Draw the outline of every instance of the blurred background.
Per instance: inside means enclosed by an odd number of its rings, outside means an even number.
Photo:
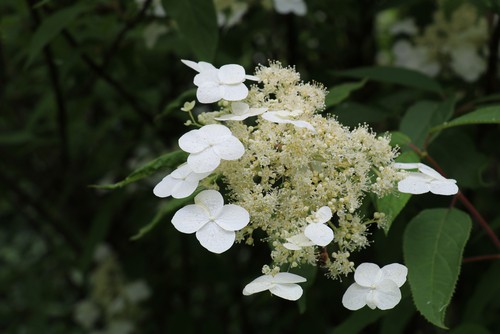
[[[237,245],[220,256],[208,252],[191,236],[178,233],[169,222],[179,203],[155,197],[151,188],[170,171],[166,169],[124,187],[108,190],[91,186],[115,183],[155,158],[177,148],[177,140],[186,130],[187,114],[180,111],[183,103],[194,99],[193,71],[182,64],[179,59],[206,60],[218,66],[230,63],[242,64],[250,74],[258,64],[274,60],[296,67],[305,81],[315,80],[329,87],[367,77],[367,72],[347,71],[357,68],[394,66],[420,72],[444,88],[438,95],[420,84],[372,74],[364,87],[352,93],[349,99],[326,109],[348,127],[367,122],[377,132],[398,130],[413,136],[411,117],[418,110],[417,121],[426,117],[426,112],[448,102],[450,115],[458,116],[480,106],[498,103],[499,2],[495,0],[460,1],[398,0],[319,1],[315,0],[206,0],[166,1],[88,0],[1,0],[0,5],[0,333],[105,333],[109,334],[160,333],[442,333],[417,313],[406,284],[402,301],[394,310],[383,312],[366,309],[353,313],[343,308],[340,300],[352,277],[341,282],[328,280],[319,269],[308,282],[301,302],[293,303],[265,294],[243,297],[243,286],[258,275],[263,264],[270,262],[267,244]],[[498,124],[451,128],[429,143],[420,138],[414,142],[438,161],[498,234],[500,223],[498,207],[500,140]],[[498,260],[465,262],[446,322],[455,333],[499,333],[500,289]],[[452,199],[432,196],[413,198],[394,223],[387,237],[382,231],[373,231],[373,245],[355,256],[357,261],[402,262],[402,235],[406,222],[423,208],[448,207]],[[464,255],[468,257],[494,253],[495,248],[482,230],[475,225]],[[154,221],[157,226],[140,238],[131,239],[143,227]]]

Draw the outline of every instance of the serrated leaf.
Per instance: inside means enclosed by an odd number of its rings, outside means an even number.
[[[403,238],[403,245],[405,264],[408,268],[408,278],[414,302],[419,312],[430,322],[438,327],[445,328],[444,320],[446,309],[451,300],[460,271],[463,251],[471,229],[471,220],[467,214],[457,209],[438,209],[425,210],[411,220],[405,230]]]
[[[465,125],[478,124],[500,124],[500,105],[496,105],[478,109],[467,114],[454,119],[449,122],[446,122],[440,125],[434,127],[429,131],[433,132],[452,127]]]
[[[406,134],[411,138],[413,143],[419,147],[422,147],[426,141],[430,141],[428,138],[430,129],[437,124],[441,124],[451,117],[455,103],[455,99],[449,99],[441,103],[433,101],[420,101],[411,106],[406,113],[403,118],[400,125],[400,131]]]
[[[143,166],[135,170],[128,176],[123,180],[119,182],[113,184],[105,185],[94,185],[91,187],[102,189],[116,189],[137,181],[141,179],[151,175],[159,171],[175,168],[187,159],[188,153],[179,150],[169,153],[168,153],[155,159]]]
[[[372,67],[367,67],[357,68],[345,71],[336,72],[337,75],[355,78],[364,78],[380,82],[396,84],[409,87],[441,94],[443,90],[439,83],[431,78],[419,72],[403,68],[386,66],[376,66]]]
[[[176,22],[180,33],[198,59],[210,62],[213,60],[217,48],[218,38],[218,26],[215,8],[212,0],[162,0],[162,3],[167,12]]]
[[[30,42],[28,50],[28,57],[25,66],[28,67],[46,45],[50,43],[58,34],[78,17],[82,13],[88,9],[88,4],[83,3],[79,3],[68,8],[63,9],[56,12],[45,19],[43,21],[33,35]]]
[[[350,83],[346,83],[335,86],[329,88],[329,92],[325,100],[325,104],[327,108],[331,107],[340,103],[349,97],[352,92],[361,88],[366,84],[367,80],[362,80],[362,81]]]
[[[388,233],[393,222],[397,216],[406,205],[411,197],[411,194],[403,193],[397,193],[393,194],[389,194],[381,198],[376,197],[375,203],[376,211],[385,213],[387,221],[383,228],[386,234]],[[419,157],[416,153],[412,151],[408,151],[400,154],[396,160],[398,162],[418,162],[420,161]]]
[[[158,225],[164,217],[169,215],[181,207],[190,202],[192,202],[194,197],[202,190],[200,186],[193,194],[188,197],[180,199],[176,199],[172,198],[167,200],[167,201],[160,209],[149,223],[141,228],[135,235],[130,238],[132,240],[137,240],[141,238],[149,232]]]

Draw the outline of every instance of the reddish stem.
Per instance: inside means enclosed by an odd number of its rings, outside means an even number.
[[[489,255],[485,255],[469,257],[463,259],[463,263],[467,263],[483,261],[494,260],[500,260],[500,254],[493,254]]]
[[[461,201],[462,203],[479,224],[485,231],[496,247],[500,250],[500,240],[495,233],[488,224],[475,207],[467,198],[463,193],[459,191],[454,199],[454,201],[457,199]],[[418,154],[428,160],[433,167],[442,175],[446,178],[446,175],[442,169],[436,161],[430,156],[426,152],[422,152],[418,147],[411,143],[408,146],[412,149]]]

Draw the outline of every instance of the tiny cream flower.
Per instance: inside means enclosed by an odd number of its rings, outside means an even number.
[[[269,290],[272,294],[285,299],[293,301],[298,300],[302,296],[303,292],[302,288],[297,283],[307,282],[305,278],[295,274],[289,273],[278,273],[275,275],[264,275],[257,278],[245,286],[243,291],[243,295],[249,295],[267,290]]]
[[[196,93],[198,100],[202,103],[213,103],[222,99],[230,101],[240,101],[247,97],[248,93],[248,89],[243,83],[245,79],[259,81],[255,76],[246,75],[243,67],[236,64],[223,65],[220,69],[215,68],[212,64],[205,62],[195,62],[187,60],[180,60],[187,66],[199,72],[194,78],[194,83],[198,88]]]
[[[199,129],[190,131],[179,138],[179,147],[186,152],[190,153],[187,160],[189,167],[196,173],[208,173],[213,171],[219,166],[221,159],[226,160],[236,160],[242,157],[245,150],[243,145],[232,133],[227,127],[219,124],[210,124]]]
[[[294,111],[292,112],[284,110],[280,110],[278,111],[269,111],[262,114],[262,118],[268,121],[275,123],[287,123],[292,124],[297,127],[306,128],[314,132],[316,132],[315,128],[308,122],[300,120],[295,120],[294,118],[302,113],[299,111]]]
[[[333,231],[329,226],[325,225],[332,217],[332,213],[331,209],[327,206],[323,206],[316,212],[314,216],[311,220],[309,225],[304,229],[304,235],[312,241],[316,245],[324,247],[330,243],[334,239],[334,235]]]
[[[267,108],[250,108],[248,104],[241,102],[232,102],[231,107],[232,113],[230,114],[223,115],[219,117],[215,117],[215,120],[224,121],[231,120],[236,121],[240,121],[250,117],[255,116],[262,114],[267,111]]]
[[[396,306],[401,299],[401,293],[399,289],[405,282],[408,270],[404,265],[396,263],[384,266],[381,270],[378,265],[371,263],[362,263],[356,269],[354,276],[355,282],[346,291],[342,299],[342,303],[348,310],[356,310],[360,309],[366,305],[372,309],[378,308],[382,310],[390,309]]]
[[[194,199],[195,204],[185,206],[176,212],[172,219],[172,223],[177,230],[183,233],[190,234],[196,232],[196,236],[202,246],[211,252],[219,254],[229,249],[233,244],[235,240],[235,231],[239,230],[246,226],[249,222],[249,213],[241,206],[230,204],[224,205],[224,200],[221,194],[214,190],[206,190],[199,193]]]
[[[174,198],[184,198],[190,196],[197,188],[200,180],[208,176],[212,172],[198,173],[194,172],[188,164],[184,163],[170,174],[166,176],[157,184],[153,190],[153,193],[157,196],[162,198],[170,196]]]
[[[410,172],[406,178],[398,182],[398,189],[400,192],[414,194],[421,194],[429,192],[440,195],[453,195],[458,192],[458,188],[454,179],[446,179],[436,171],[427,165],[420,163],[395,163],[393,167],[401,169],[418,169],[420,172]]]
[[[304,16],[307,12],[307,8],[306,3],[302,0],[273,0],[275,9],[279,14],[287,14],[292,13],[299,16]]]

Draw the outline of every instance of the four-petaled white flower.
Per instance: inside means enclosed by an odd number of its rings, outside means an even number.
[[[299,111],[292,111],[280,110],[278,111],[269,111],[262,114],[262,118],[266,119],[268,121],[275,123],[287,123],[292,124],[298,127],[306,128],[314,132],[316,132],[315,128],[308,122],[300,120],[295,120],[294,118],[303,113]]]
[[[401,299],[401,293],[399,289],[405,282],[408,270],[404,265],[396,263],[384,266],[381,270],[378,265],[371,263],[362,263],[357,268],[354,275],[355,282],[345,292],[342,299],[342,303],[348,310],[358,310],[366,305],[372,309],[378,308],[382,310],[390,309],[396,306]]]
[[[229,101],[240,101],[247,97],[248,93],[248,89],[243,83],[246,79],[251,80],[259,81],[259,78],[245,74],[245,70],[242,66],[235,64],[231,64],[225,65],[218,69],[211,64],[206,62],[195,62],[187,60],[180,60],[187,66],[199,72],[194,78],[194,83],[198,88],[196,94],[198,100],[202,103],[211,103],[216,102],[222,99]]]
[[[208,176],[212,172],[200,173],[195,173],[187,163],[184,163],[171,173],[165,177],[157,184],[153,190],[153,193],[157,196],[162,198],[170,196],[177,198],[185,198],[192,194],[196,189],[198,187],[199,181]]]
[[[199,193],[194,199],[195,204],[188,205],[177,211],[172,219],[172,223],[177,230],[183,233],[191,234],[196,232],[196,237],[199,241],[201,245],[211,252],[219,254],[229,249],[233,244],[235,240],[235,231],[239,230],[246,226],[249,222],[249,213],[242,207],[237,205],[231,204],[224,205],[224,200],[221,194],[214,190],[206,190]]]
[[[187,160],[189,167],[196,173],[206,173],[211,172],[219,166],[221,159],[226,160],[236,160],[243,156],[245,150],[243,145],[232,133],[227,127],[219,124],[210,124],[196,130],[192,130],[179,138],[179,147],[186,152],[190,153]]]
[[[240,121],[250,117],[259,115],[267,111],[267,108],[251,108],[248,104],[241,102],[232,102],[231,107],[232,113],[230,114],[223,115],[219,117],[215,117],[215,120],[224,121],[231,120],[236,121]]]
[[[453,195],[458,192],[458,188],[454,179],[447,179],[430,167],[421,163],[395,163],[393,167],[401,169],[418,169],[419,172],[410,172],[408,176],[402,180],[398,182],[398,189],[400,192],[414,194],[422,194],[430,191],[435,194],[442,195]]]
[[[303,232],[285,239],[289,242],[283,244],[284,247],[290,250],[298,250],[305,247],[316,245],[324,247],[330,243],[334,238],[334,232],[329,226],[325,225],[332,217],[332,210],[327,206],[323,206],[314,214],[312,218],[308,218],[309,223]]]
[[[245,286],[243,291],[243,295],[249,295],[268,290],[273,294],[284,299],[295,301],[301,297],[303,293],[302,288],[297,283],[307,282],[305,278],[295,274],[289,273],[278,273],[275,275],[264,275],[257,278]]]
[[[299,16],[303,16],[307,13],[307,8],[306,3],[302,0],[274,0],[274,5],[276,12],[277,12],[281,14],[285,14],[292,13]]]

